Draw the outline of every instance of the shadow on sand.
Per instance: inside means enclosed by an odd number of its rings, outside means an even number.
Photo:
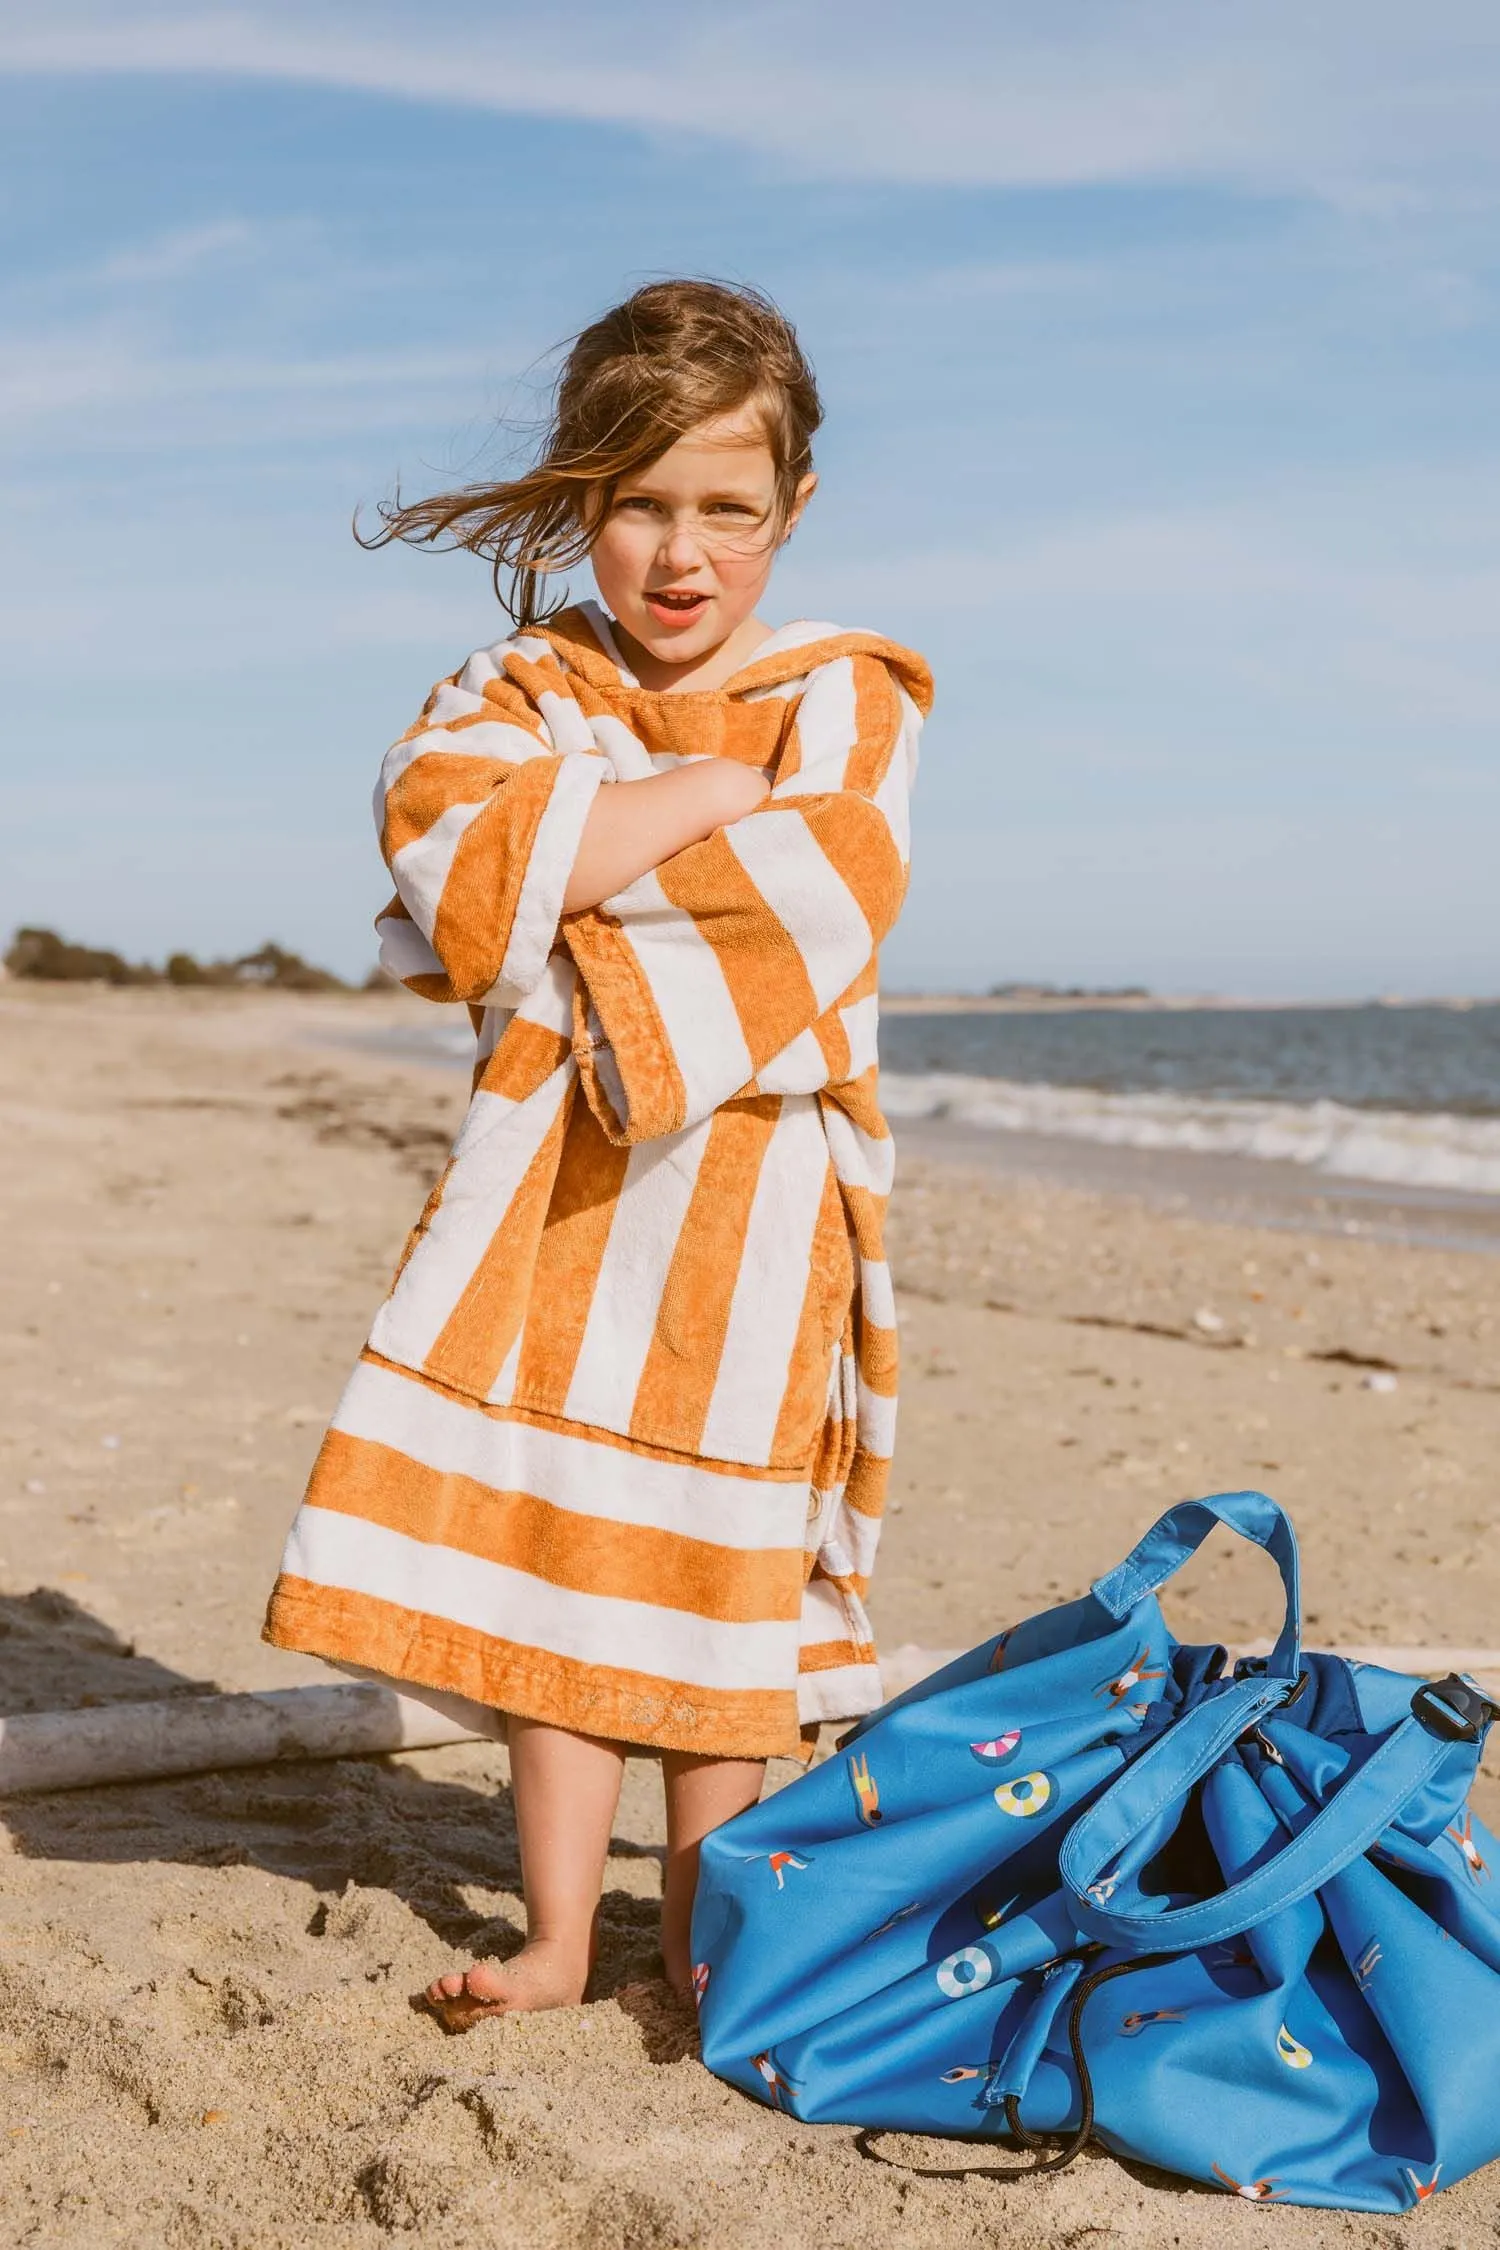
[[[438,1781],[416,1770],[410,1758],[371,1757],[268,1766],[0,1800],[0,1816],[17,1850],[31,1858],[113,1864],[154,1861],[196,1866],[249,1865],[310,1886],[319,1894],[311,1925],[349,1885],[391,1891],[456,1951],[504,1959],[523,1943],[517,1837],[503,1750],[475,1743],[436,1754],[459,1768],[464,1778]],[[186,1677],[144,1655],[61,1590],[43,1587],[23,1596],[0,1596],[0,1711],[9,1714],[213,1692],[215,1683]],[[656,1903],[617,1889],[603,1895],[595,1996],[660,1973]],[[465,1889],[512,1893],[504,1912],[485,1914],[467,1902]],[[661,1857],[655,1849],[615,1837],[610,1851],[619,1858]]]

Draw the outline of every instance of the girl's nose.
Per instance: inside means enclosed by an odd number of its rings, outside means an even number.
[[[671,525],[667,532],[661,551],[661,559],[665,567],[673,571],[689,569],[701,560],[701,546],[696,531],[685,523],[678,522]]]

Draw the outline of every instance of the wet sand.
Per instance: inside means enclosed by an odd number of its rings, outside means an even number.
[[[1165,2244],[1397,2242],[1402,2222],[1247,2207],[1091,2156],[1050,2184],[963,2176],[975,2150],[890,2137],[867,2157],[846,2128],[808,2128],[749,2103],[702,2073],[688,2022],[655,1979],[661,1831],[655,1769],[632,1760],[609,1871],[601,1968],[588,2006],[448,2039],[406,1999],[457,1951],[514,1948],[522,1917],[503,1750],[465,1747],[17,1800],[0,1805],[0,2201],[8,2240],[65,2245],[369,2246],[392,2237],[496,2246],[774,2245]],[[7,1413],[0,1459],[0,1707],[12,1711],[326,1676],[258,1641],[264,1593],[318,1436],[464,1101],[461,1075],[346,1044],[412,1020],[408,1001],[49,990],[0,985]],[[1106,1193],[1050,1169],[911,1134],[892,1217],[907,1352],[900,1462],[873,1605],[883,1642],[958,1646],[1081,1589],[1175,1497],[1252,1482],[1276,1492],[1299,1522],[1311,1632],[1319,1641],[1500,1643],[1495,1456],[1500,1430],[1500,1261],[1472,1252],[1324,1225],[1123,1180]],[[1196,1561],[1169,1610],[1185,1635],[1249,1639],[1273,1629],[1277,1587],[1264,1559],[1223,1543]],[[1500,2172],[1428,2204],[1423,2239],[1455,2249],[1500,2240]],[[1500,1820],[1500,1766],[1482,1808]]]

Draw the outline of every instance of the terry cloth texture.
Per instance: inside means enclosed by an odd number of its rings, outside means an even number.
[[[535,1719],[644,1745],[726,1756],[798,1755],[804,1727],[877,1706],[880,1681],[865,1607],[894,1431],[897,1338],[882,1233],[893,1147],[876,1099],[877,951],[906,889],[909,790],[932,683],[920,658],[874,635],[803,622],[781,629],[721,691],[675,695],[643,691],[625,668],[601,611],[589,603],[469,659],[385,759],[375,809],[398,896],[380,919],[384,965],[419,995],[470,1005],[479,1042],[472,1104],[322,1446],[269,1606],[268,1640]],[[774,786],[766,804],[587,912],[563,915],[562,898],[595,789],[712,754],[761,768]]]

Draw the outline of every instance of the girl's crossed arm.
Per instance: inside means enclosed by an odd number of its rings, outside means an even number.
[[[609,1138],[625,1144],[665,1135],[700,1120],[767,1072],[779,1091],[811,1091],[844,1074],[834,1050],[849,1048],[831,1014],[871,977],[877,947],[896,917],[907,883],[909,789],[922,708],[875,652],[858,651],[821,669],[809,683],[797,715],[801,760],[757,808],[644,873],[596,910],[568,916],[562,930],[582,979],[577,1048],[588,1098]],[[911,683],[925,702],[926,676]]]

